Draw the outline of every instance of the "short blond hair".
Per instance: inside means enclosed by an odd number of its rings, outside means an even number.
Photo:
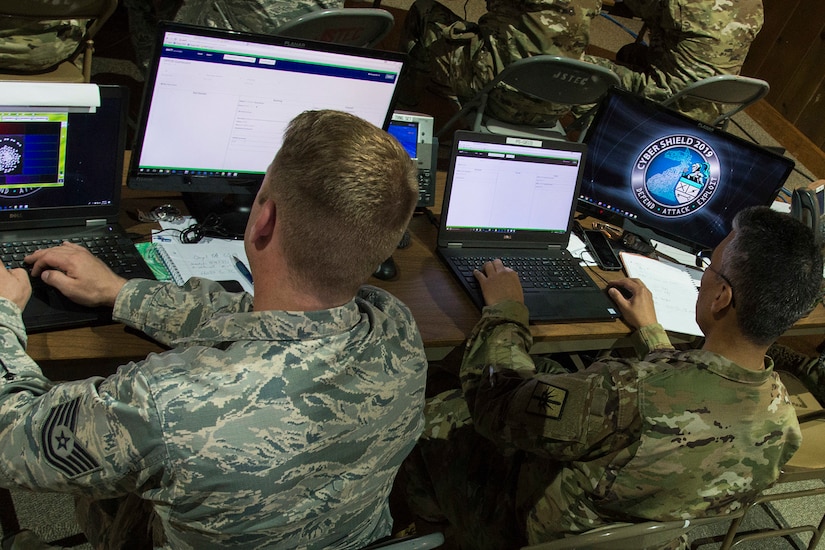
[[[410,157],[395,139],[383,130],[353,115],[338,111],[323,110],[304,112],[291,121],[284,135],[283,144],[269,169],[268,187],[261,191],[262,200],[273,199],[276,205],[276,214],[283,229],[283,247],[293,276],[322,296],[335,296],[345,292],[354,294],[382,262],[392,254],[408,225],[418,198],[416,170]]]

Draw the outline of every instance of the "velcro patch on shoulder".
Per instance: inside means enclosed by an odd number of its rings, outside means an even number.
[[[538,382],[533,390],[531,397],[527,405],[526,412],[553,419],[560,419],[568,393],[566,389],[561,388],[548,384],[542,382]]]
[[[47,462],[56,469],[71,479],[87,474],[100,468],[100,464],[96,460],[77,440],[75,436],[75,431],[77,420],[77,412],[80,402],[80,397],[52,408],[47,416],[41,436],[44,455]]]

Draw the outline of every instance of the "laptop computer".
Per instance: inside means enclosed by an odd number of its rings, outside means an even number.
[[[83,243],[105,261],[117,263],[113,267],[125,277],[155,278],[118,222],[120,209],[128,102],[128,89],[118,86],[99,86],[100,106],[93,112],[77,112],[62,108],[45,108],[0,106],[0,216],[0,253],[5,266],[18,267],[27,249],[55,246],[66,240]],[[111,322],[111,308],[90,308],[77,305],[37,278],[32,278],[33,294],[22,315],[27,331],[34,332]],[[109,244],[97,246],[104,238]]]
[[[475,267],[480,268],[486,259],[500,258],[520,274],[526,303],[532,320],[560,321],[608,320],[620,316],[616,307],[567,250],[587,147],[574,142],[517,138],[498,135],[459,131],[455,133],[445,190],[438,239],[437,251],[478,307],[484,306],[483,298],[471,271]],[[542,267],[544,280],[530,283],[526,280],[527,260],[536,258]]]

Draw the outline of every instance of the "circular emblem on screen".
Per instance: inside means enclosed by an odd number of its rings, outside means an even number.
[[[0,176],[11,176],[18,175],[23,173],[23,143],[18,139],[9,135],[0,137]],[[12,187],[2,186],[0,189],[0,195],[12,198],[17,198],[29,195],[39,190],[37,187]]]
[[[718,185],[720,170],[718,157],[712,147],[704,141],[694,136],[677,134],[662,138],[648,145],[635,161],[631,179],[634,195],[642,207],[651,214],[668,218],[676,218],[690,214],[704,207],[716,191]]]
[[[22,159],[23,147],[21,142],[14,138],[6,136],[7,137],[0,137],[0,173],[5,175],[21,173],[22,168]]]

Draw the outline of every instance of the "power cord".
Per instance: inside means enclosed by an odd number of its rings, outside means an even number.
[[[237,239],[237,235],[234,234],[225,229],[219,216],[213,213],[206,216],[202,222],[196,223],[181,231],[180,240],[185,243],[189,244],[196,243],[206,237],[229,239]]]

